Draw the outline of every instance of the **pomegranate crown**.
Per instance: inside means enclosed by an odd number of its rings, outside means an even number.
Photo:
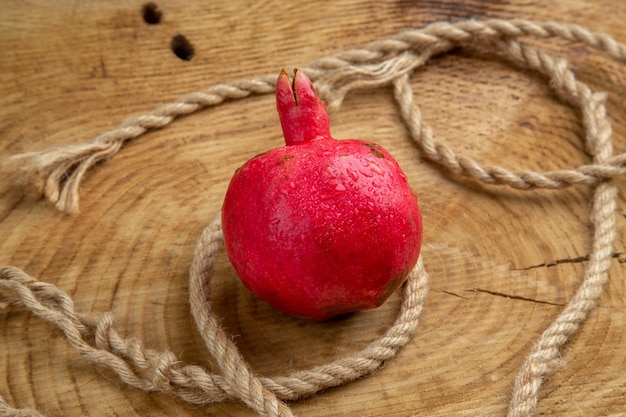
[[[277,107],[284,136],[287,145],[296,145],[310,142],[314,140],[330,138],[330,121],[326,109],[326,104],[320,98],[308,77],[301,71],[295,68],[293,82],[284,68],[278,77],[276,85],[276,97]]]

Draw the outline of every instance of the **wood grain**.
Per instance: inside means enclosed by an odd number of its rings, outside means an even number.
[[[610,1],[363,1],[307,2],[220,0],[210,2],[158,1],[163,17],[159,24],[146,24],[141,15],[143,1],[9,1],[3,2],[0,25],[0,157],[61,144],[86,141],[131,116],[218,82],[276,73],[283,67],[303,66],[316,59],[434,21],[493,17],[567,21],[605,32],[626,42],[626,4]],[[297,415],[318,416],[496,416],[505,415],[515,375],[533,342],[569,300],[579,284],[589,248],[588,187],[526,192],[481,186],[446,173],[426,161],[408,139],[389,89],[352,93],[332,117],[333,136],[373,139],[394,153],[420,199],[424,220],[424,261],[431,275],[431,290],[415,340],[375,375],[291,405]],[[130,142],[116,158],[90,172],[82,187],[81,215],[66,216],[12,183],[15,178],[0,178],[0,264],[13,265],[70,293],[79,312],[113,312],[124,336],[135,336],[154,349],[170,348],[185,362],[211,366],[195,328],[188,307],[187,271],[198,234],[218,212],[231,174],[249,157],[281,144],[282,138],[271,95],[230,102],[184,118]],[[514,169],[544,170],[573,167],[588,160],[581,143],[578,113],[555,99],[543,78],[490,58],[478,49],[466,48],[435,59],[411,78],[416,98],[439,140],[485,164],[498,164]],[[237,402],[197,408],[160,394],[148,394],[125,387],[111,374],[90,365],[67,345],[62,334],[18,308],[0,309],[0,395],[15,407],[29,407],[51,416],[249,416],[253,413]],[[221,279],[214,283],[213,301],[224,325],[256,372],[269,376],[319,364],[360,348],[381,334],[396,314],[400,299],[396,294],[381,308],[320,325],[284,316],[257,300],[240,284],[222,252],[217,267]],[[562,353],[566,365],[544,385],[536,415],[591,416],[626,415],[626,325],[624,321],[626,270],[624,181],[621,177],[617,242],[610,280],[599,306]],[[579,77],[597,89],[611,92],[607,106],[613,125],[616,151],[626,151],[626,70],[586,48],[552,41],[546,47],[570,59]],[[171,51],[171,38],[183,34],[195,49],[191,60],[181,60]]]

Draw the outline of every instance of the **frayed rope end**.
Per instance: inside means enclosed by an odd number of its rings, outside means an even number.
[[[3,173],[13,176],[16,184],[29,188],[37,195],[49,200],[59,211],[70,214],[77,214],[79,210],[79,186],[85,172],[98,162],[117,154],[121,146],[118,142],[111,142],[105,143],[95,142],[87,144],[74,144],[46,151],[28,152],[12,156],[0,162],[0,169]]]

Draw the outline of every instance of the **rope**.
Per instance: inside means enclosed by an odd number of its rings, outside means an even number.
[[[570,41],[581,42],[604,52],[622,63],[626,58],[626,46],[605,34],[591,32],[581,26],[551,22],[538,23],[525,20],[495,20],[482,21],[471,20],[454,23],[440,22],[431,24],[422,29],[408,30],[388,39],[372,42],[364,48],[342,52],[336,55],[320,59],[303,69],[313,81],[317,81],[320,94],[326,98],[331,109],[337,109],[346,93],[354,89],[380,87],[424,64],[431,57],[445,52],[460,44],[484,44],[491,47],[495,43],[527,36],[542,38],[559,37]],[[272,74],[253,79],[244,79],[225,84],[219,83],[205,90],[187,94],[174,102],[161,105],[147,114],[126,119],[117,127],[98,136],[88,143],[72,144],[55,149],[22,153],[9,158],[4,164],[7,171],[19,171],[37,191],[62,211],[76,214],[79,210],[79,188],[86,172],[99,162],[110,159],[120,151],[125,142],[138,137],[149,130],[163,128],[177,117],[189,114],[203,108],[218,105],[228,100],[234,100],[273,92],[276,75]],[[602,165],[586,165],[570,170],[543,173],[527,172],[513,173],[499,167],[482,168],[470,158],[458,158],[446,149],[425,148],[427,158],[444,165],[456,173],[468,174],[484,182],[495,184],[506,184],[516,188],[561,188],[574,184],[590,184],[625,173],[626,155],[622,154],[607,160]],[[537,70],[548,69],[549,63],[542,61],[547,55],[517,43],[521,51],[512,47],[507,50],[510,57]]]
[[[420,29],[408,30],[388,39],[375,41],[362,48],[319,59],[303,70],[312,78],[331,109],[337,109],[349,91],[392,85],[401,117],[414,141],[427,159],[457,175],[473,178],[485,184],[505,185],[522,190],[539,188],[556,189],[583,184],[593,187],[590,218],[592,226],[590,257],[579,288],[565,308],[537,340],[517,374],[508,410],[508,417],[532,416],[536,407],[542,382],[562,365],[560,350],[573,336],[596,306],[608,279],[616,230],[615,218],[617,189],[611,179],[626,174],[626,154],[613,155],[611,131],[604,104],[607,94],[594,92],[585,84],[577,80],[567,61],[519,41],[521,37],[549,38],[556,37],[592,47],[623,63],[626,59],[626,46],[605,34],[591,32],[581,26],[551,22],[538,23],[525,20],[469,20],[456,23],[438,22]],[[13,266],[0,267],[0,304],[23,307],[62,331],[70,344],[88,361],[112,371],[126,384],[145,391],[167,393],[190,403],[202,405],[231,400],[240,400],[262,416],[292,416],[291,411],[284,401],[306,397],[371,373],[397,354],[414,336],[427,292],[428,277],[421,258],[405,283],[402,305],[397,317],[385,334],[360,351],[327,364],[281,376],[267,377],[255,375],[230,339],[219,326],[219,320],[211,309],[210,290],[215,255],[222,242],[219,217],[203,231],[197,244],[190,270],[190,303],[192,314],[205,345],[220,371],[212,374],[201,367],[180,363],[172,352],[147,349],[138,339],[123,339],[114,327],[112,314],[86,315],[75,312],[71,298],[55,286],[39,281]],[[423,119],[410,84],[410,75],[434,56],[445,53],[457,45],[485,45],[493,55],[545,75],[557,96],[579,110],[585,133],[585,148],[592,157],[591,163],[572,168],[546,172],[514,171],[498,166],[483,166],[468,156],[457,156],[453,150],[435,140],[433,131]],[[255,79],[215,85],[158,107],[148,114],[127,119],[119,126],[94,138],[91,142],[12,156],[3,165],[4,170],[21,172],[35,188],[61,211],[77,214],[79,207],[78,189],[87,171],[98,162],[111,159],[129,141],[152,129],[164,128],[177,117],[231,100],[273,92],[275,75],[266,75]],[[36,411],[12,409],[0,396],[0,415],[41,416]]]
[[[219,326],[219,319],[211,312],[210,287],[215,256],[222,243],[221,223],[218,217],[203,232],[197,244],[190,270],[190,303],[193,316],[207,349],[219,367],[222,374],[211,374],[199,366],[182,364],[170,350],[160,352],[145,348],[140,340],[122,338],[113,325],[113,315],[109,312],[98,315],[83,315],[76,312],[71,297],[51,284],[40,282],[17,268],[9,266],[0,268],[0,301],[25,308],[35,315],[61,330],[72,347],[90,362],[114,372],[126,384],[148,392],[164,392],[193,404],[203,405],[236,399],[241,400],[262,416],[292,416],[291,412],[281,400],[295,400],[353,380],[373,372],[409,342],[414,334],[426,298],[428,277],[421,260],[410,273],[404,288],[404,296],[398,316],[382,337],[372,342],[361,351],[327,364],[281,376],[269,378],[254,375],[232,341]],[[0,398],[0,411],[7,404]]]

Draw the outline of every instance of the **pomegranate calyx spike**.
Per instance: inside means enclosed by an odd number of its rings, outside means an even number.
[[[290,145],[303,144],[314,140],[331,138],[329,125],[330,123],[325,104],[316,92],[310,79],[301,71],[295,69],[293,81],[290,81],[287,71],[283,69],[278,77],[276,85],[276,96],[277,108],[286,144]]]

